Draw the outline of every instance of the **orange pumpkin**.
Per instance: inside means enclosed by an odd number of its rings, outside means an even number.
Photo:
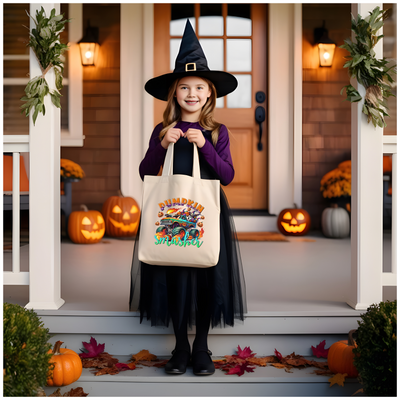
[[[54,346],[53,350],[49,350],[48,352],[53,354],[49,362],[54,364],[55,362],[54,369],[50,368],[49,373],[47,380],[47,386],[65,386],[70,384],[76,381],[80,378],[82,371],[82,362],[78,354],[72,350],[60,347],[63,342],[57,341]]]
[[[347,373],[348,378],[354,378],[358,376],[358,372],[353,363],[354,357],[353,349],[357,346],[352,336],[355,330],[349,332],[348,340],[340,341],[335,343],[329,348],[328,357],[328,367],[334,374],[340,373],[342,374]]]
[[[130,197],[112,196],[107,199],[102,208],[102,214],[105,221],[106,231],[107,235],[114,237],[128,237],[136,235],[139,223],[140,215],[139,207],[136,201]]]
[[[295,208],[288,208],[281,211],[278,217],[277,222],[277,227],[281,233],[287,236],[299,236],[303,235],[307,233],[310,227],[311,220],[308,212],[303,209]]]
[[[85,205],[81,205],[82,211],[75,211],[70,214],[68,222],[68,233],[70,238],[74,243],[81,244],[90,244],[97,243],[101,240],[105,233],[105,225],[103,217],[99,211],[93,210],[89,210]]]

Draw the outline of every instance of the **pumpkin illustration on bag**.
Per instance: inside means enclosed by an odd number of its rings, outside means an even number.
[[[279,215],[277,220],[277,224],[279,231],[283,234],[287,236],[300,236],[306,234],[310,228],[311,219],[307,211],[300,209],[295,206],[297,208],[288,208],[281,211]]]
[[[102,208],[102,214],[104,218],[107,235],[114,237],[126,237],[135,236],[137,232],[140,216],[140,210],[136,201],[132,197],[112,196],[107,199]]]
[[[68,234],[73,243],[80,244],[91,244],[98,243],[103,238],[105,231],[105,225],[103,217],[99,211],[93,210],[89,210],[85,205],[81,205],[82,211],[75,211],[70,214],[68,222]]]

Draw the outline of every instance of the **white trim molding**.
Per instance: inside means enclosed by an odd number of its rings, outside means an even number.
[[[83,126],[83,68],[81,64],[79,45],[76,43],[83,37],[82,20],[83,11],[82,4],[69,3],[69,17],[71,20],[68,28],[69,38],[68,62],[69,78],[67,82],[64,79],[64,83],[68,85],[68,130],[61,129],[61,146],[66,147],[82,147],[84,143]]]
[[[268,207],[269,213],[278,215],[282,209],[293,206],[295,202],[298,206],[302,206],[302,75],[302,4],[272,3],[269,5],[268,36],[268,93],[269,99],[268,103],[269,141],[268,169],[269,173],[268,182],[269,187],[268,191],[269,195]]]
[[[124,196],[133,197],[141,205],[142,195],[142,182],[138,173],[140,163],[148,146],[148,140],[153,129],[153,98],[146,93],[144,89],[145,82],[153,76],[154,20],[153,4],[133,4],[121,3],[121,67],[120,71],[121,81],[121,113],[120,117],[121,123],[121,190]]]

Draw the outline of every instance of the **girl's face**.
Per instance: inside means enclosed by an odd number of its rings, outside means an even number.
[[[182,120],[192,122],[197,122],[201,112],[201,110],[211,95],[211,90],[207,82],[200,77],[192,76],[181,78],[177,86],[175,96],[181,108],[181,116]]]

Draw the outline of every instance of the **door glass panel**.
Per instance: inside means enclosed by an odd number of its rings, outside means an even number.
[[[228,4],[227,27],[227,36],[251,36],[252,32],[252,23],[250,13],[250,4]]]
[[[202,48],[207,59],[210,70],[224,70],[223,61],[223,39],[200,39],[199,41]]]
[[[204,36],[223,36],[223,22],[224,24],[222,13],[222,4],[200,4],[199,31],[199,35]]]
[[[252,79],[251,75],[235,75],[238,81],[238,86],[236,90],[232,93],[227,96],[227,102],[228,108],[251,108],[251,101],[252,83]]]
[[[251,53],[251,39],[227,39],[227,71],[244,71],[249,72],[252,70]]]
[[[188,4],[182,3],[184,4],[171,4],[171,10],[170,33],[171,36],[182,36],[183,34],[187,19],[189,19],[192,25],[194,30],[196,30],[196,22],[194,16],[194,4]]]

